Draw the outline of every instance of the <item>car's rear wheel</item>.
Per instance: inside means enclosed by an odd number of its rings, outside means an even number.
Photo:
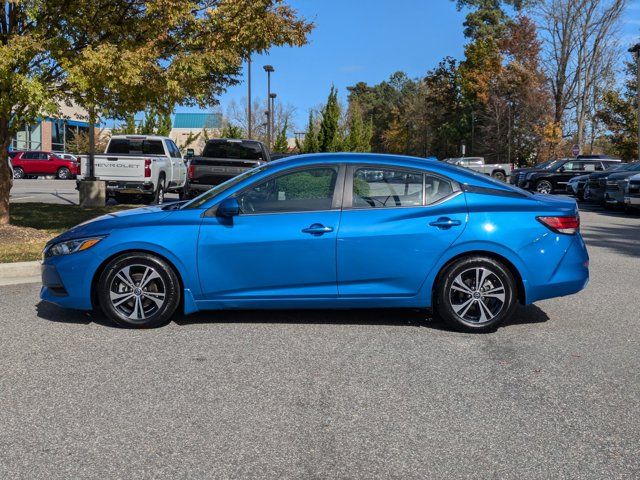
[[[546,194],[551,194],[553,190],[553,187],[551,183],[547,180],[542,180],[537,182],[536,187],[536,191],[537,193]]]
[[[19,167],[15,167],[14,169],[13,176],[14,179],[21,179],[25,178],[25,174],[23,169]]]
[[[153,255],[141,252],[124,254],[112,260],[104,269],[97,283],[97,295],[101,308],[107,317],[122,326],[133,328],[149,328],[161,326],[169,322],[180,302],[180,285],[176,274],[172,267],[165,261]]]
[[[57,178],[61,180],[66,180],[71,178],[71,173],[69,169],[65,167],[62,167],[58,169],[57,174]]]
[[[517,288],[513,275],[505,265],[489,257],[472,256],[459,259],[447,266],[440,276],[435,290],[435,300],[436,312],[442,320],[454,329],[475,332],[493,331],[508,318],[512,313],[517,301]]]
[[[496,180],[503,181],[503,182],[506,181],[506,176],[504,172],[500,171],[494,171],[492,175]]]

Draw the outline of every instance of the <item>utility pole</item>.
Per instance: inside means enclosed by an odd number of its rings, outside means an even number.
[[[272,141],[271,143],[272,135],[272,125],[271,121],[272,117],[271,106],[271,74],[275,71],[273,66],[269,65],[266,65],[263,67],[265,72],[267,72],[268,77],[267,86],[267,105],[268,109],[267,114],[267,147],[271,150]]]
[[[248,92],[247,99],[248,97],[247,110],[247,134],[249,139],[252,139],[252,97],[251,74],[251,68],[252,64],[251,57],[250,54],[247,61],[248,83]]]
[[[638,146],[638,158],[640,161],[640,42],[628,50],[629,52],[635,54],[636,60],[636,104],[637,112]]]
[[[271,131],[274,138],[276,136],[275,127],[275,100],[278,94],[274,93],[270,93],[270,109],[271,113],[270,117],[271,125]]]

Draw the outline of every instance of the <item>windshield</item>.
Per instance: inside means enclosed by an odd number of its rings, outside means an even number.
[[[256,142],[248,142],[228,140],[224,140],[220,141],[212,141],[207,143],[204,148],[202,156],[212,158],[235,159],[258,160],[262,159],[262,150],[260,144]]]
[[[264,171],[270,167],[269,163],[247,171],[237,176],[232,178],[225,182],[212,188],[184,205],[181,209],[197,209],[214,197],[233,187],[246,179]]]

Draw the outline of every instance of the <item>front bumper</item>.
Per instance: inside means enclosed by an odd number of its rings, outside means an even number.
[[[89,251],[53,257],[45,259],[41,266],[42,286],[40,294],[40,299],[67,308],[82,310],[91,310],[93,307],[91,299],[91,288],[92,276],[91,272],[95,272],[100,263],[98,258]]]

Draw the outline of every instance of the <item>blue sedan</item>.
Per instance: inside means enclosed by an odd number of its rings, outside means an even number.
[[[588,284],[588,254],[579,230],[579,215],[573,199],[533,194],[465,169],[432,160],[388,155],[360,154],[319,154],[293,157],[275,161],[246,172],[188,202],[142,208],[106,215],[75,227],[49,242],[44,251],[41,299],[66,307],[88,311],[98,306],[116,323],[130,327],[152,327],[167,323],[178,310],[186,314],[199,311],[226,309],[395,308],[431,309],[452,327],[469,331],[491,331],[511,316],[517,303],[527,304],[544,299],[576,293]]]

